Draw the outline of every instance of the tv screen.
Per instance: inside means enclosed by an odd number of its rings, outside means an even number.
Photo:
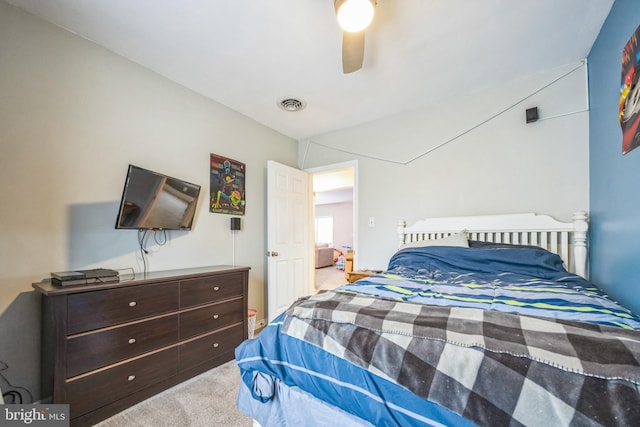
[[[191,230],[200,189],[199,185],[188,182],[135,166],[129,165],[128,171],[115,228],[120,229],[186,230]]]

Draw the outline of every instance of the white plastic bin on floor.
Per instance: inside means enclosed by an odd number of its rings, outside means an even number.
[[[254,336],[257,313],[258,311],[255,309],[248,309],[248,338],[253,340]]]

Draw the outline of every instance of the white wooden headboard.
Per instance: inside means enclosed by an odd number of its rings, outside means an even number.
[[[452,234],[466,231],[469,239],[489,242],[518,244],[538,246],[559,255],[562,259],[567,270],[583,277],[587,277],[587,248],[588,216],[587,212],[574,212],[571,222],[560,222],[549,216],[531,213],[432,218],[421,220],[407,228],[405,221],[400,221],[398,229],[399,246],[410,242],[447,237]]]

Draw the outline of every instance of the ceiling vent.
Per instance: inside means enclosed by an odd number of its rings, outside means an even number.
[[[284,110],[290,112],[294,112],[299,111],[305,108],[306,104],[305,102],[294,98],[286,98],[278,102],[279,107]]]

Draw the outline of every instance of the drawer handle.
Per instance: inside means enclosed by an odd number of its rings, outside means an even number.
[[[131,307],[135,307],[137,304],[137,302],[135,301],[131,301],[130,303],[129,301],[129,306]]]
[[[129,344],[134,344],[136,341],[136,339],[134,338],[130,338],[128,341]]]
[[[219,315],[218,314],[214,314],[213,317],[213,319],[218,319],[219,317]]]
[[[130,381],[131,381],[135,380],[136,376],[135,375],[132,375],[128,376],[127,380]]]
[[[213,346],[214,348],[218,348],[219,347],[219,343],[214,343]]]
[[[218,286],[216,286],[212,289],[217,292],[218,291],[220,290],[220,287]]]

